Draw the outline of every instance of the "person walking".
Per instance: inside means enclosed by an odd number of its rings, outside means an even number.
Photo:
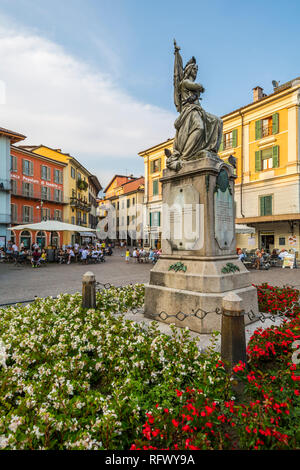
[[[126,251],[126,258],[125,256],[126,263],[129,263],[130,259],[130,252],[128,248]]]

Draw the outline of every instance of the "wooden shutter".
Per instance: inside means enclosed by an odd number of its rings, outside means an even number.
[[[33,220],[33,208],[31,205],[29,208],[29,221],[32,222]]]
[[[161,224],[161,212],[158,212],[158,226],[162,225]]]
[[[255,170],[256,172],[261,171],[261,151],[256,151],[255,154]]]
[[[279,166],[279,146],[273,146],[272,150],[273,152],[273,168],[278,168]]]
[[[152,213],[150,212],[149,216],[150,214],[150,227],[152,227]]]
[[[158,180],[154,180],[153,183],[153,196],[158,195]]]
[[[153,173],[154,167],[154,161],[150,161],[150,173]]]
[[[237,129],[234,129],[232,132],[232,147],[235,148],[237,147]]]
[[[24,171],[25,173],[25,161],[26,160],[22,159],[22,173],[25,174]]]
[[[33,176],[34,175],[34,171],[33,162],[29,161],[29,170],[30,176]]]
[[[272,215],[272,197],[271,195],[269,196],[265,196],[265,215]]]
[[[158,162],[158,171],[161,171],[161,159],[159,159]]]
[[[263,216],[265,215],[265,197],[260,197],[260,215]]]
[[[224,147],[224,136],[222,135],[221,143],[220,146],[219,151],[222,152]]]
[[[261,138],[262,136],[262,120],[259,120],[255,122],[255,140],[257,140]]]
[[[272,115],[272,134],[277,134],[279,131],[279,115],[280,114],[276,113]]]

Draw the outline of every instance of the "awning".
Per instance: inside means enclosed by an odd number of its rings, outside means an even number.
[[[9,230],[23,230],[46,231],[61,231],[80,232],[84,233],[85,232],[91,233],[96,231],[96,229],[86,228],[81,226],[65,223],[58,221],[46,220],[48,221],[43,221],[39,223],[35,223],[10,227]]]
[[[255,228],[247,226],[247,225],[240,224],[236,224],[235,227],[235,229],[236,233],[243,234],[251,234],[255,233]]]
[[[95,233],[89,232],[79,232],[79,235],[82,237],[91,237],[95,238],[96,237]]]

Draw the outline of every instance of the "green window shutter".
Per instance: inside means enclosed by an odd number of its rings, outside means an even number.
[[[273,168],[278,168],[279,166],[279,146],[275,146],[272,148],[273,152]]]
[[[272,115],[272,134],[277,134],[279,131],[279,115],[280,114],[276,113]]]
[[[265,199],[265,215],[272,215],[272,196],[267,196],[263,199]]]
[[[153,196],[158,195],[158,180],[154,180],[153,183]]]
[[[161,224],[161,212],[158,212],[158,226],[162,225]]]
[[[262,122],[263,121],[259,120],[255,122],[255,140],[257,140],[261,138],[262,136]]]
[[[150,173],[153,173],[154,167],[153,161],[150,161]]]
[[[256,172],[261,171],[261,151],[256,151],[255,154],[255,170]]]
[[[220,145],[219,151],[222,152],[224,147],[224,138],[222,134],[221,144]]]
[[[161,171],[161,159],[159,159],[158,162],[158,171]]]
[[[149,216],[150,214],[150,227],[152,227],[152,213],[150,212]]]
[[[232,147],[235,148],[237,147],[237,129],[234,129],[232,132]]]
[[[263,216],[265,215],[265,197],[260,197],[260,215]]]

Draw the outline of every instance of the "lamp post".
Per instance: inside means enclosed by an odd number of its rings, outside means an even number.
[[[42,212],[43,206],[43,202],[41,199],[40,206],[37,206],[36,208],[41,210],[41,213],[40,220],[42,223]]]

